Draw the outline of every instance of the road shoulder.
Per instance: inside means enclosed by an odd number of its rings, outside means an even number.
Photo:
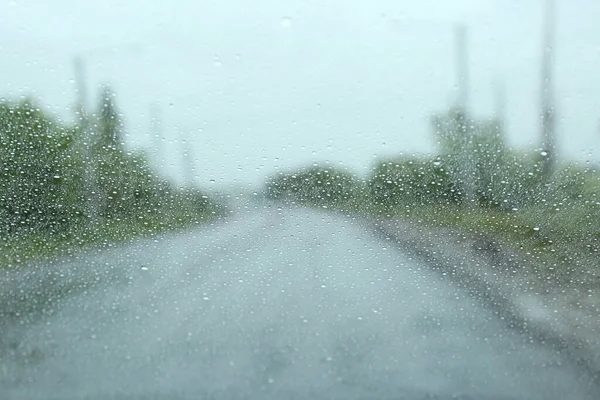
[[[575,287],[558,288],[547,285],[532,276],[527,261],[505,246],[489,237],[479,236],[453,228],[427,227],[412,221],[376,219],[372,218],[369,222],[381,236],[397,245],[399,249],[420,259],[490,306],[508,325],[525,333],[533,340],[546,344],[560,351],[592,375],[596,382],[600,384],[600,341],[596,333],[600,330],[596,295],[583,293]]]

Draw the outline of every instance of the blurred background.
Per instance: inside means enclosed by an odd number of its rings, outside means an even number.
[[[178,184],[191,183],[203,186],[256,185],[274,171],[288,169],[312,161],[341,163],[365,175],[377,155],[435,153],[437,145],[431,122],[432,115],[463,103],[476,118],[501,118],[509,147],[540,147],[540,119],[542,104],[542,56],[544,52],[544,14],[547,2],[539,0],[374,1],[357,5],[338,0],[325,3],[307,0],[249,2],[244,0],[163,2],[94,0],[84,2],[35,0],[0,2],[0,95],[12,101],[27,95],[36,99],[42,107],[67,122],[75,121],[78,100],[90,110],[98,103],[102,85],[111,85],[123,124],[123,141],[127,149],[145,151],[155,172]],[[556,1],[550,66],[556,111],[555,142],[560,158],[596,163],[600,155],[600,83],[595,66],[600,65],[600,29],[597,24],[600,3],[593,0]]]

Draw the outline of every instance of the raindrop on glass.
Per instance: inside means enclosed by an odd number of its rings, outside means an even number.
[[[281,19],[281,26],[285,28],[290,28],[292,25],[292,18],[287,16]]]

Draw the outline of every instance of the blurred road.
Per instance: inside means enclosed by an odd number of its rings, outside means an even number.
[[[355,220],[301,209],[278,210],[274,207],[244,212],[212,226],[88,254],[78,262],[53,267],[65,269],[65,274],[83,274],[88,277],[111,275],[111,279],[68,299],[63,306],[30,322],[4,327],[6,335],[18,336],[18,343],[0,359],[0,399],[522,399],[598,399],[589,379],[559,354],[508,328],[489,310],[436,273],[383,243]]]

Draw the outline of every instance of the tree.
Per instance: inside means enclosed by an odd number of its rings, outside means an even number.
[[[272,199],[286,199],[294,201],[300,204],[331,207],[344,207],[349,205],[356,195],[358,184],[357,180],[353,174],[342,169],[327,165],[314,165],[308,168],[304,168],[292,173],[281,173],[274,177],[271,177],[267,182],[265,190],[266,197]]]
[[[433,160],[410,159],[400,158],[393,160],[386,160],[377,164],[369,181],[369,187],[372,201],[377,209],[388,212],[396,207],[405,205],[448,204],[460,202],[463,195],[454,178],[448,169],[446,160],[439,157]]]
[[[48,231],[59,233],[76,223],[82,212],[81,158],[74,145],[79,131],[63,125],[46,114],[29,99],[15,105],[5,102],[0,105],[0,219],[5,222],[0,230],[4,234],[25,230],[38,233]]]
[[[136,164],[133,164],[126,154],[121,140],[122,132],[122,123],[115,102],[115,95],[109,86],[104,86],[101,91],[94,125],[95,139],[92,145],[92,153],[95,172],[97,193],[99,200],[100,215],[105,218],[118,218],[126,215],[131,204],[127,204],[130,197],[132,178],[135,174]]]
[[[101,92],[98,110],[99,119],[98,122],[98,130],[99,136],[98,145],[106,147],[122,147],[122,123],[115,102],[115,94],[109,86],[105,85],[102,89]]]
[[[469,117],[463,109],[456,108],[443,115],[435,115],[432,120],[435,136],[439,144],[440,154],[446,161],[448,171],[455,177],[457,186],[467,202],[474,201],[475,197],[474,177],[476,161],[473,156],[473,138],[475,132]]]
[[[475,133],[472,138],[472,152],[471,156],[474,161],[473,172],[475,196],[480,205],[494,206],[498,206],[502,203],[504,196],[501,183],[506,162],[506,152],[504,138],[499,121],[492,120],[490,121],[476,121],[473,125],[473,129]]]
[[[505,159],[505,149],[504,135],[500,121],[494,120],[477,120],[470,118],[461,109],[454,109],[443,115],[435,115],[432,120],[435,136],[439,145],[439,151],[447,166],[447,170],[456,179],[455,184],[464,195],[464,200],[471,204],[476,202],[479,204],[498,205],[500,177]]]

